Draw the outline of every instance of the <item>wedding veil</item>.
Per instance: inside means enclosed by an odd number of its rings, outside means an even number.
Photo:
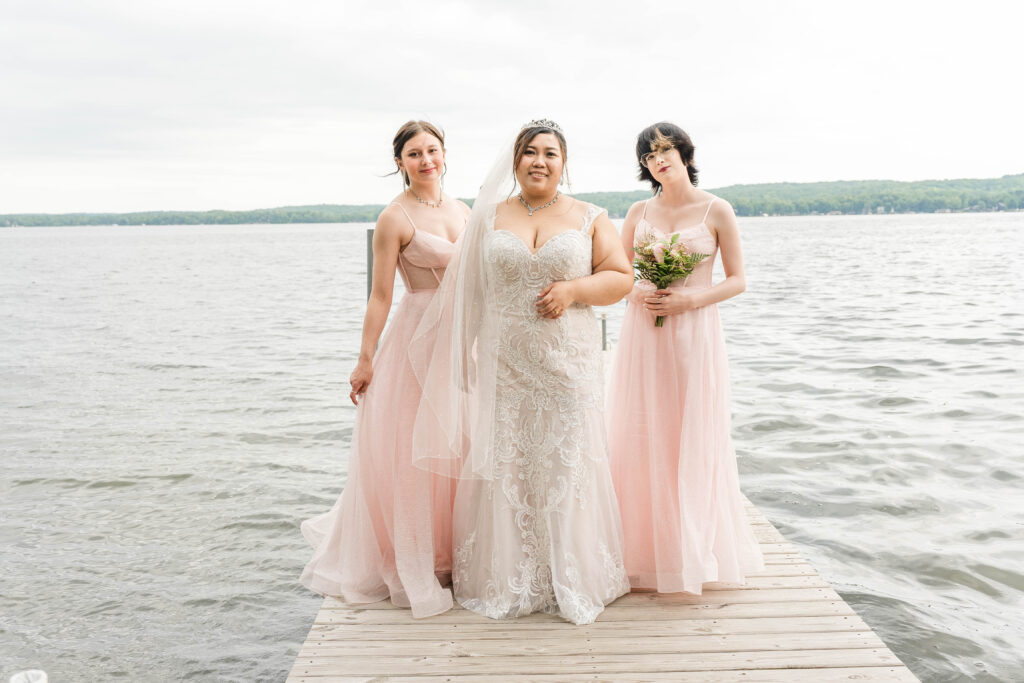
[[[412,338],[408,355],[423,393],[413,427],[413,462],[418,467],[454,477],[489,479],[493,477],[492,446],[495,416],[498,333],[498,316],[490,311],[493,299],[487,276],[485,243],[493,229],[493,220],[497,205],[511,194],[515,186],[512,139],[500,151],[474,202],[470,217],[440,285]]]

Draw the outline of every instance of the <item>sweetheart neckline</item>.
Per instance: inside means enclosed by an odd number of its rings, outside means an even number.
[[[642,221],[655,230],[666,236],[676,234],[697,228],[703,227],[707,231],[709,235],[714,236],[707,224],[703,220],[697,224],[681,229],[669,232],[663,230],[649,221],[649,220],[642,216],[639,221]]]
[[[513,237],[515,241],[519,243],[527,252],[531,257],[535,257],[550,243],[562,235],[576,233],[586,236],[590,236],[580,230],[567,230],[557,233],[545,241],[536,251],[532,251],[523,239],[513,232],[505,229],[493,228],[492,231],[494,233],[503,232]]]
[[[449,240],[448,238],[425,231],[418,228],[414,227],[414,235],[422,233],[434,237],[447,243],[452,245],[456,244],[458,238],[454,241]],[[408,247],[408,242],[405,246]]]
[[[422,233],[430,236],[442,241],[450,246],[454,247],[456,244],[458,239],[457,237],[455,242],[449,240],[445,237],[424,231],[414,226],[414,234],[410,241],[401,247],[399,251],[399,255],[403,255],[408,249],[418,235]]]

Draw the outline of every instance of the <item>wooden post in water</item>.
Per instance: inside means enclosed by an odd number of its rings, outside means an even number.
[[[366,282],[367,300],[369,299],[372,289],[373,255],[373,242],[374,228],[369,228],[366,232],[366,243],[367,257],[366,261],[367,265]]]

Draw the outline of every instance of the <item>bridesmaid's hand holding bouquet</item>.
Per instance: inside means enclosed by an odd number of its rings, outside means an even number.
[[[691,252],[679,238],[678,232],[666,237],[650,236],[647,240],[634,245],[635,258],[633,262],[636,281],[644,280],[652,283],[658,289],[664,289],[677,280],[684,279],[691,274],[695,266],[709,256],[706,254]],[[663,327],[664,317],[659,315],[654,322],[656,327]]]

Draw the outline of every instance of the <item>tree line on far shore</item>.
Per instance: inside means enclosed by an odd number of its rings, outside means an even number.
[[[897,213],[917,213],[1024,210],[1024,173],[993,179],[933,180],[909,182],[878,180],[736,185],[710,190],[730,202],[739,216],[843,215]],[[0,215],[0,226],[150,225],[282,224],[287,223],[373,223],[385,205],[343,205],[321,204],[240,211],[158,211],[119,213],[16,214]],[[651,197],[650,191],[581,193],[574,196],[607,209],[612,218],[622,218],[633,203]]]

